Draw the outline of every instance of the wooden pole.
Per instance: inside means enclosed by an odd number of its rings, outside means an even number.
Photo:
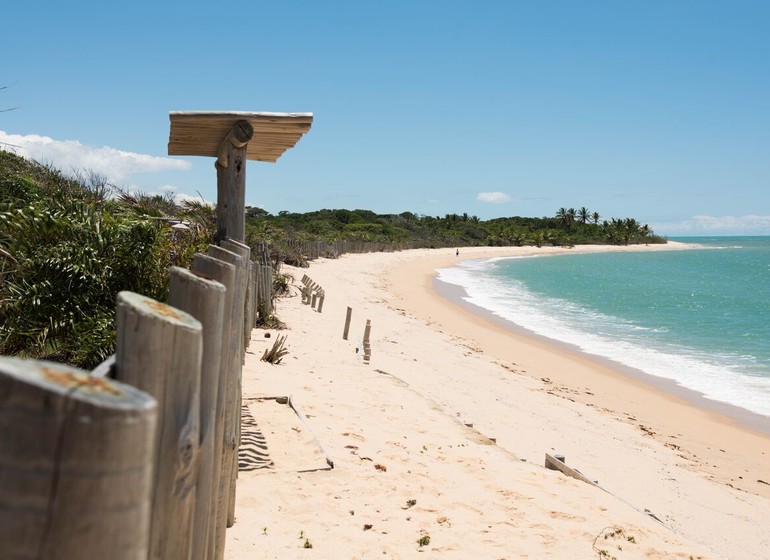
[[[137,389],[108,379],[92,378],[85,372],[60,364],[0,357],[0,522],[0,558],[98,559],[134,560],[146,557],[150,527],[150,497],[155,449],[153,445],[156,431],[157,403],[152,397]]]
[[[188,314],[142,295],[126,291],[118,293],[117,310],[116,378],[150,393],[159,403],[159,430],[154,443],[157,451],[156,472],[153,483],[149,559],[189,558],[192,546],[193,512],[198,468],[200,400],[200,374],[202,347],[201,323]]]
[[[253,129],[247,121],[239,121],[233,127],[221,145],[215,166],[217,173],[217,230],[216,239],[218,243],[227,238],[242,242],[245,238],[245,187],[246,155],[247,145],[253,134]]]
[[[219,502],[217,508],[217,552],[224,554],[225,529],[233,524],[229,523],[230,500],[234,493],[231,487],[234,483],[232,470],[237,469],[238,429],[240,422],[241,407],[239,390],[243,355],[241,348],[243,341],[243,289],[244,259],[238,254],[230,250],[212,245],[209,249],[209,255],[233,265],[235,270],[231,316],[231,325],[227,328],[230,332],[231,345],[229,349],[230,355],[230,367],[228,373],[225,406],[222,463]]]
[[[224,555],[224,540],[226,524],[226,518],[219,515],[224,506],[224,492],[225,488],[222,473],[225,436],[225,422],[229,383],[232,372],[231,364],[235,355],[234,345],[236,338],[232,333],[233,328],[232,313],[234,306],[234,299],[236,279],[236,266],[210,256],[197,254],[194,255],[192,268],[195,274],[219,282],[225,286],[225,295],[222,334],[222,353],[218,378],[214,446],[214,469],[212,477],[213,487],[211,491],[211,521],[207,533],[207,553],[205,557],[209,560],[221,559]],[[225,251],[220,248],[211,246],[218,251]]]
[[[245,355],[246,339],[251,337],[252,326],[246,324],[245,317],[248,305],[247,296],[250,273],[249,269],[251,250],[249,246],[231,239],[227,239],[221,243],[222,247],[240,255],[243,260],[244,266],[240,273],[242,283],[240,297],[241,304],[240,313],[240,319],[235,325],[241,324],[243,344],[241,348],[242,365],[245,361]],[[238,449],[240,448],[241,428],[242,382],[242,368],[239,368],[235,387],[236,395],[236,405],[232,412],[236,439],[236,448],[230,470],[230,478],[228,508],[227,527],[234,525],[235,511],[236,481],[238,473]]]
[[[343,334],[343,338],[344,340],[348,340],[349,330],[351,322],[352,314],[352,309],[351,307],[347,307],[346,317],[345,322]]]
[[[215,475],[215,463],[221,470],[221,435],[219,455],[215,455],[218,389],[222,355],[222,338],[225,301],[225,286],[218,281],[210,280],[178,267],[172,267],[170,271],[169,292],[169,304],[188,313],[201,322],[203,347],[200,380],[200,460],[194,509],[192,559],[205,560],[210,546],[208,539],[214,537],[210,530],[215,510],[214,489],[219,487]]]

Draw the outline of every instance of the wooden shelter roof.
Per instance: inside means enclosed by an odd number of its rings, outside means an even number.
[[[253,136],[247,145],[247,159],[260,161],[275,162],[287,150],[293,147],[312,126],[313,113],[228,112],[219,112],[179,111],[170,113],[170,134],[168,148],[168,155],[188,155],[217,157],[223,141],[233,126],[239,121],[244,120],[249,122],[253,128]]]

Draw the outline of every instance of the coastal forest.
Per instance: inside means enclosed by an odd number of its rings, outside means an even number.
[[[188,267],[192,256],[213,242],[216,229],[215,208],[204,201],[176,201],[170,196],[126,192],[111,185],[104,177],[88,172],[69,174],[0,149],[0,354],[65,362],[90,369],[114,352],[116,294],[127,289],[166,302],[169,266]],[[276,216],[260,208],[246,208],[246,241],[254,250],[267,251],[276,269],[283,262],[306,264],[303,248],[307,242],[352,241],[366,249],[480,246],[546,245],[666,243],[634,218],[603,219],[595,210],[559,208],[552,217],[533,218],[513,217],[482,220],[466,213],[431,216],[410,213],[380,214],[367,210],[322,210],[304,213],[280,212]]]

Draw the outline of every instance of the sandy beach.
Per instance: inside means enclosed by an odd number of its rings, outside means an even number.
[[[226,558],[653,558],[766,558],[770,537],[770,419],[703,400],[695,394],[522,331],[459,303],[459,293],[435,284],[435,270],[458,262],[453,248],[356,255],[312,262],[309,269],[284,268],[297,285],[305,273],[326,293],[321,314],[301,303],[296,286],[292,297],[278,300],[277,314],[288,326],[282,331],[254,330],[243,373],[244,422],[234,526],[227,533]],[[543,468],[545,453],[565,455],[567,464],[599,484],[594,486]],[[461,259],[564,250],[555,248],[461,248]],[[289,353],[278,366],[258,360],[278,335],[286,335]],[[370,364],[364,363],[359,348],[366,320],[372,323]],[[347,306],[353,308],[349,341],[341,339]],[[279,397],[290,396],[302,419]],[[569,251],[630,249],[576,248]],[[654,246],[629,250],[660,250]]]

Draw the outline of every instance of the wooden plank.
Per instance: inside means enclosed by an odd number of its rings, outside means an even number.
[[[565,463],[551,455],[546,453],[545,456],[545,467],[553,470],[557,470],[568,476],[589,484],[593,486],[598,486],[597,484],[586,477],[578,471],[566,465]]]
[[[287,150],[294,146],[312,125],[313,117],[312,113],[264,113],[242,112],[171,112],[169,116],[170,120],[170,131],[168,147],[168,155],[192,155],[216,157],[224,139],[237,121],[246,121],[251,125],[255,135],[247,147],[245,158],[262,161],[275,161]]]
[[[149,541],[150,497],[155,449],[153,445],[156,430],[157,406],[155,399],[138,389],[107,379],[90,377],[86,372],[60,364],[0,357],[0,494],[0,558],[132,559],[145,558]]]
[[[236,266],[211,256],[195,254],[192,267],[194,273],[206,278],[218,281],[226,287],[225,296],[222,333],[223,338],[221,358],[218,379],[215,428],[213,486],[211,490],[212,518],[207,533],[207,554],[204,558],[213,559],[223,558],[224,552],[224,536],[226,525],[226,516],[220,521],[219,510],[223,507],[224,483],[222,473],[225,436],[225,421],[228,393],[228,385],[232,370],[231,363],[238,350],[235,346],[236,338],[232,332],[234,327],[232,319],[236,286]],[[222,248],[211,246],[217,252],[227,252]]]
[[[213,539],[212,525],[216,504],[214,490],[219,488],[215,474],[221,470],[221,435],[219,439],[219,453],[215,455],[216,447],[217,408],[220,372],[222,360],[222,339],[226,289],[222,283],[202,277],[180,267],[172,267],[170,271],[169,290],[169,304],[188,313],[199,321],[202,327],[202,355],[200,375],[200,466],[196,483],[196,493],[194,509],[192,559],[205,559],[213,545],[208,539]],[[208,258],[201,254],[194,257]]]
[[[118,293],[117,308],[116,378],[147,392],[159,402],[159,427],[155,441],[157,467],[152,490],[152,514],[149,554],[150,559],[187,558],[191,555],[195,487],[198,471],[200,400],[200,373],[202,350],[202,328],[200,322],[188,314],[142,295],[126,291]]]

